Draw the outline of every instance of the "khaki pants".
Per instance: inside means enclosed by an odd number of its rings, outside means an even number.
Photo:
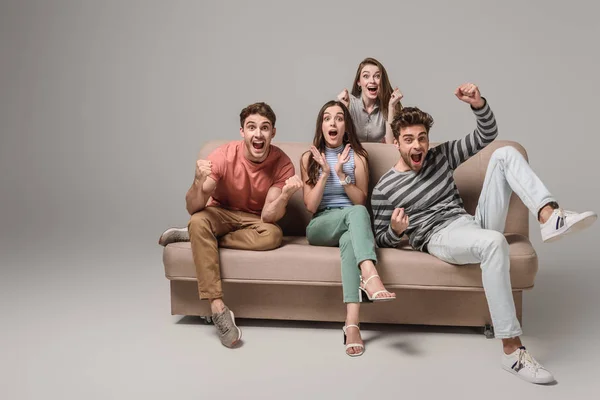
[[[219,247],[246,250],[273,250],[281,245],[283,235],[280,227],[275,224],[263,223],[259,216],[247,212],[227,210],[221,207],[211,206],[197,213],[193,214],[188,224],[191,245],[197,276],[200,299],[223,298],[219,259]]]

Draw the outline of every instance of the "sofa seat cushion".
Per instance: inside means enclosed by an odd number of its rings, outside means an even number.
[[[225,249],[220,249],[221,275],[223,280],[234,282],[277,283],[323,285],[341,285],[340,260],[339,247],[330,247],[310,246],[305,237],[284,237],[283,245],[277,249],[269,251],[252,251]],[[482,289],[481,272],[477,264],[459,266],[451,265],[425,253],[415,251],[404,241],[398,249],[377,249],[379,273],[385,284],[391,287],[405,287]],[[537,255],[528,239],[522,235],[510,234],[506,236],[509,243],[511,266],[511,281],[514,289],[532,288],[538,266]],[[163,255],[166,277],[171,280],[196,280],[196,273],[189,242],[170,244],[164,248]]]

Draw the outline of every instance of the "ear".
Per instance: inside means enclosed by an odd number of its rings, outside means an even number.
[[[240,127],[240,134],[243,139],[244,137],[244,131],[243,127]]]
[[[276,135],[276,129],[274,126],[272,129],[271,139],[275,137]]]
[[[393,143],[396,148],[399,152],[400,149],[399,148],[399,143],[397,139],[394,139]]]

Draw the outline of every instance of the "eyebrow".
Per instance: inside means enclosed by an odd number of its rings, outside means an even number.
[[[254,121],[249,121],[245,123],[247,124],[245,125],[253,124],[262,125],[266,124],[271,125],[270,121],[263,121],[263,122],[259,124]]]
[[[344,113],[342,112],[338,112],[335,114],[336,116],[339,115],[344,116]],[[327,112],[326,112],[325,111],[324,116],[329,115],[330,117],[331,113]]]
[[[425,135],[428,134],[424,131],[417,133],[417,136]],[[416,135],[410,134],[404,134],[403,137],[413,137]]]

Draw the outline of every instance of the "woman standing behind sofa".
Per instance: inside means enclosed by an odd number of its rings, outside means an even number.
[[[370,301],[387,301],[395,299],[395,294],[387,291],[377,273],[375,265],[377,261],[369,213],[365,207],[368,189],[368,170],[367,153],[358,140],[349,111],[341,101],[330,101],[321,108],[317,118],[315,135],[311,149],[302,155],[301,164],[304,203],[313,216],[306,229],[307,239],[312,246],[340,246],[342,270],[343,299],[347,306],[347,315],[343,331],[347,355],[358,356],[365,352],[359,329],[359,313],[360,301],[365,297]]]
[[[392,89],[386,70],[380,62],[373,58],[365,58],[358,66],[350,95],[346,88],[336,97],[350,110],[350,114],[355,124],[358,138],[361,142],[381,142],[393,144],[394,139],[390,125],[396,112],[402,109],[401,100],[403,96],[399,89]]]

